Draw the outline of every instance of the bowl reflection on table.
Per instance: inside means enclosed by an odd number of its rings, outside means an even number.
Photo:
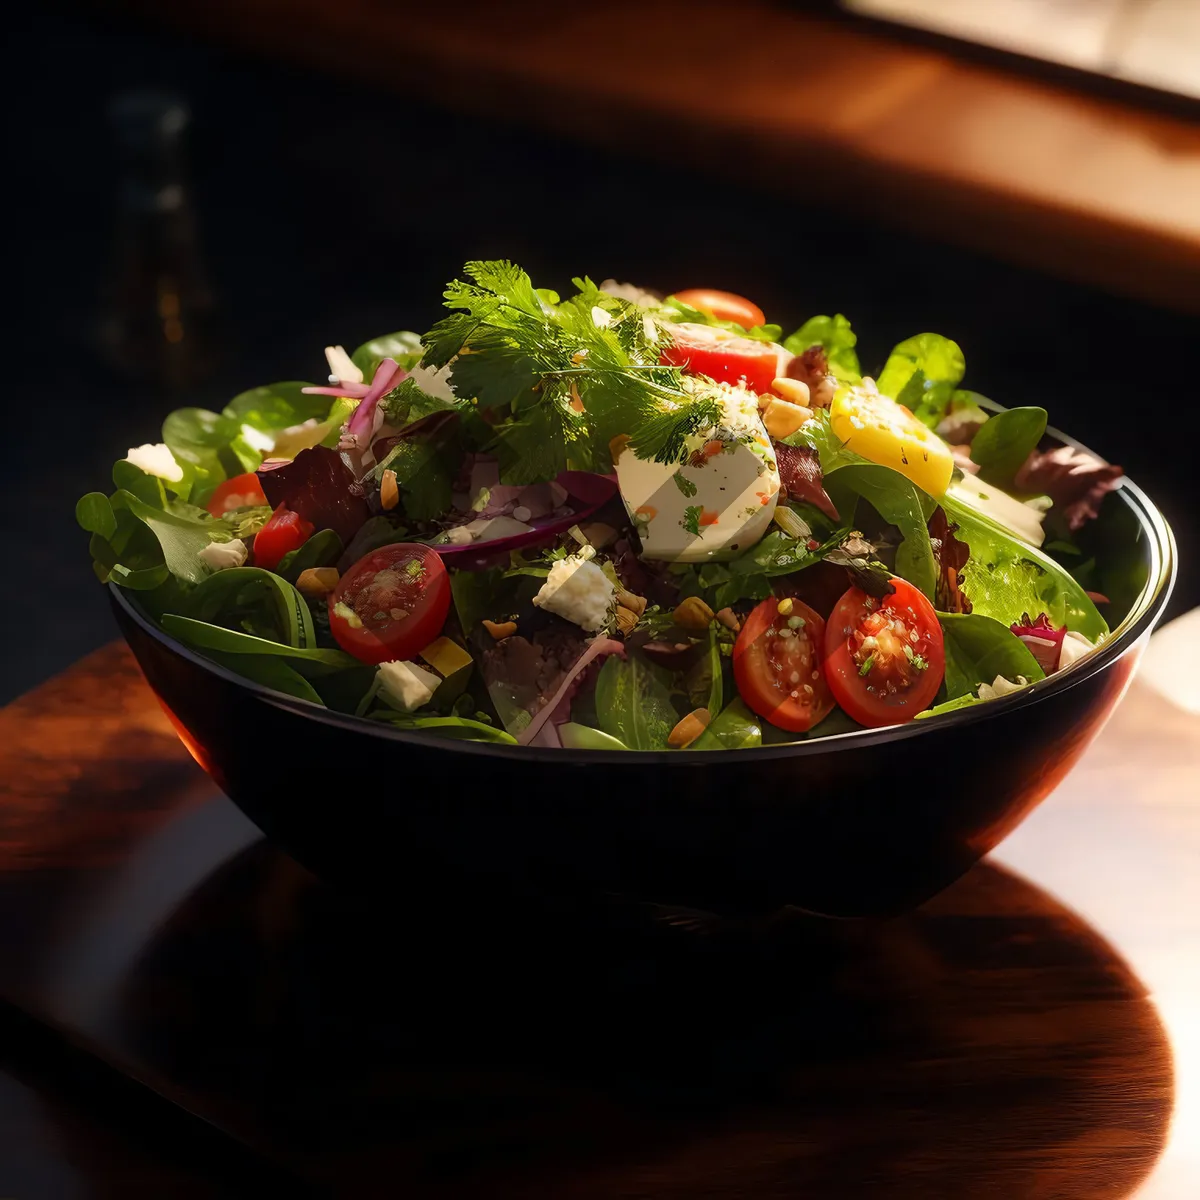
[[[932,720],[796,743],[735,751],[605,752],[455,742],[331,712],[252,684],[165,635],[120,588],[109,588],[117,620],[154,692],[197,760],[263,831],[321,877],[396,900],[471,906],[483,897],[612,893],[723,912],[763,911],[787,904],[831,916],[883,915],[909,909],[946,887],[1005,837],[1066,775],[1117,704],[1169,596],[1175,568],[1173,540],[1164,519],[1140,490],[1128,481],[1108,498],[1091,534],[1109,571],[1113,636],[1074,668],[1007,697]]]

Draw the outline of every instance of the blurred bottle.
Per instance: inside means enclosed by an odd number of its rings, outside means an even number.
[[[119,95],[107,111],[121,165],[113,262],[98,330],[101,349],[111,366],[122,374],[174,392],[187,389],[206,377],[216,364],[218,345],[215,302],[203,265],[184,168],[185,137],[190,117],[186,104],[171,94],[145,91]]]

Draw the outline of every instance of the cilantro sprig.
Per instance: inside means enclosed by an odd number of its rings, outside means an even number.
[[[451,379],[460,407],[489,411],[495,434],[488,448],[499,456],[504,483],[547,481],[567,468],[606,472],[613,469],[609,441],[623,433],[635,455],[666,463],[683,462],[687,438],[721,419],[721,394],[717,385],[658,362],[669,335],[648,310],[602,291],[587,277],[572,280],[577,293],[563,301],[553,292],[535,288],[526,272],[509,261],[472,261],[464,266],[465,277],[448,284],[444,303],[453,311],[423,336],[425,366],[438,368],[451,363]]]

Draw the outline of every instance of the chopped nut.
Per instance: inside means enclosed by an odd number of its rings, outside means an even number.
[[[632,593],[622,588],[617,590],[616,597],[618,604],[632,611],[639,617],[643,615],[647,606],[647,602],[645,598]]]
[[[340,577],[338,570],[333,567],[319,567],[307,569],[301,572],[296,582],[297,589],[304,596],[314,598],[322,597],[330,594],[337,588]]]
[[[392,469],[386,469],[383,473],[380,489],[380,501],[382,506],[386,511],[395,508],[399,502],[399,493],[396,474]]]
[[[776,439],[783,439],[796,432],[813,417],[811,409],[779,399],[772,399],[762,414],[763,422],[769,434]]]
[[[493,639],[499,641],[516,634],[519,625],[514,621],[498,623],[485,619],[481,622]]]
[[[811,406],[811,393],[808,384],[801,380],[784,376],[776,378],[773,382],[772,389],[782,399],[796,405],[807,408]]]
[[[699,597],[693,596],[685,599],[674,609],[673,618],[675,622],[679,627],[692,632],[705,632],[714,618],[714,612],[707,603]]]
[[[632,610],[624,606],[618,606],[616,613],[616,624],[622,634],[627,635],[636,627],[639,619],[639,614]]]
[[[740,632],[741,627],[741,623],[736,615],[729,606],[720,610],[715,614],[718,622],[735,633]]]
[[[580,531],[591,546],[598,550],[605,549],[616,541],[619,531],[604,522],[593,522],[581,527]]]
[[[668,738],[668,745],[674,748],[684,748],[692,743],[704,732],[711,720],[711,714],[707,708],[698,708],[680,720],[672,730]]]

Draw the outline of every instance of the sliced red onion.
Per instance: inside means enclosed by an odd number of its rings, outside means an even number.
[[[370,390],[370,386],[362,383],[344,382],[337,385],[305,387],[301,389],[304,394],[361,399],[367,395]]]
[[[369,389],[365,392],[359,405],[349,419],[346,430],[360,448],[366,449],[376,429],[376,413],[378,400],[393,386],[393,382],[399,382],[405,377],[398,363],[394,359],[386,358],[379,363]]]
[[[566,490],[571,511],[563,516],[549,515],[526,522],[532,527],[529,531],[485,542],[474,542],[461,545],[438,544],[434,547],[450,567],[458,569],[481,570],[505,562],[512,551],[550,542],[574,525],[585,520],[616,494],[617,485],[614,477],[574,471],[561,473],[556,482]]]
[[[585,650],[575,662],[550,698],[521,732],[517,736],[517,740],[521,745],[544,744],[537,741],[539,734],[547,723],[562,723],[568,719],[569,713],[556,718],[556,712],[565,698],[572,694],[570,690],[589,665],[599,657],[614,653],[624,656],[625,648],[623,643],[599,634],[589,641]]]
[[[1067,631],[1065,626],[1058,628],[1053,625],[1045,613],[1041,613],[1035,621],[1030,618],[1028,614],[1024,614],[1021,622],[1011,625],[1011,630],[1027,647],[1044,672],[1047,676],[1057,669],[1062,643]]]

